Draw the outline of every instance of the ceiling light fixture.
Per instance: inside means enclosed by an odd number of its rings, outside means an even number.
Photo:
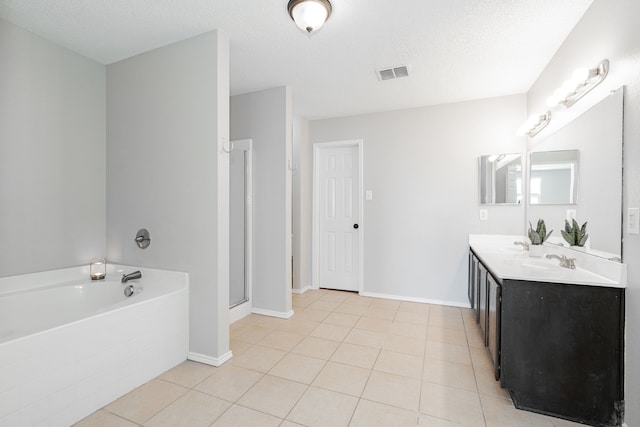
[[[554,92],[546,101],[548,107],[553,108],[558,105],[562,105],[566,108],[569,108],[605,79],[609,70],[609,61],[605,58],[593,69],[582,68],[575,70],[570,79],[564,82],[562,86],[554,91]]]
[[[309,35],[321,28],[330,16],[332,11],[331,3],[327,0],[289,0],[287,8],[290,16],[298,27]]]

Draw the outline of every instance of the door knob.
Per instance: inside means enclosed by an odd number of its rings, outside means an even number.
[[[359,227],[359,225],[358,224],[354,224],[353,227],[354,229],[358,229]]]

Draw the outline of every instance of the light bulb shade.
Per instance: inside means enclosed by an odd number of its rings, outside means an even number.
[[[332,6],[328,0],[290,0],[288,4],[288,10],[291,17],[299,28],[309,34],[320,29],[329,17],[332,10]]]

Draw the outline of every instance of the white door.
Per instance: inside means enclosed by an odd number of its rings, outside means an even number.
[[[318,265],[318,287],[354,291],[359,291],[359,239],[360,227],[359,197],[360,191],[359,174],[359,145],[334,147],[330,145],[319,148],[316,152],[316,171],[315,175],[317,196],[316,213],[318,232],[317,259]]]

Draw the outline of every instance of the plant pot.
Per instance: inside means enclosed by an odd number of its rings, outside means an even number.
[[[544,254],[544,249],[543,245],[535,245],[531,244],[529,247],[529,256],[532,257],[542,257]]]

